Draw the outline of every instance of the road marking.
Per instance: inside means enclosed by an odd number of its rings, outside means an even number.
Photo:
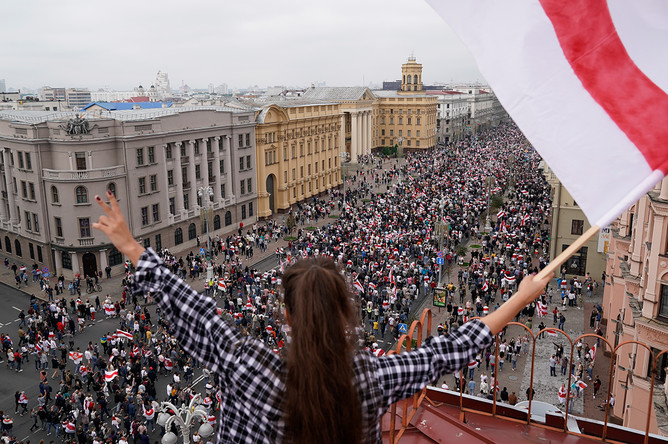
[[[22,311],[23,310],[14,306],[11,307],[18,311]]]
[[[0,328],[5,326],[4,325],[4,324],[0,323]]]
[[[97,323],[99,323],[103,322],[103,320],[98,320]]]

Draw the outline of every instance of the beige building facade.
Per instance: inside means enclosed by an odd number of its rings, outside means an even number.
[[[627,341],[639,341],[647,347],[630,342],[619,349],[614,369],[612,390],[616,399],[614,415],[622,419],[624,426],[644,430],[648,415],[650,420],[650,432],[668,437],[668,415],[666,372],[668,365],[668,353],[660,353],[668,349],[668,179],[664,178],[659,184],[619,217],[612,227],[607,266],[607,278],[604,292],[603,307],[604,319],[607,323],[606,338],[614,347]],[[653,395],[649,397],[653,385]]]
[[[93,200],[95,195],[104,196],[109,189],[117,196],[134,236],[144,245],[157,249],[168,248],[175,253],[197,246],[198,236],[202,244],[208,238],[205,228],[213,235],[221,235],[237,229],[240,223],[249,224],[257,220],[257,189],[255,169],[255,124],[253,112],[228,108],[210,107],[118,111],[86,114],[87,120],[77,120],[73,113],[60,113],[17,111],[0,111],[0,148],[2,171],[0,182],[0,239],[4,253],[22,262],[34,262],[64,276],[85,275],[112,266],[113,273],[121,272],[124,259],[101,233],[93,231],[92,224],[100,214]]]
[[[345,144],[344,135],[345,116],[340,104],[304,98],[297,98],[286,100],[273,100],[255,101],[248,103],[258,107],[255,113],[257,150],[258,217],[268,217],[275,213],[288,211],[293,204],[318,195],[341,184],[340,164],[342,148]]]
[[[545,178],[553,190],[552,207],[552,216],[550,250],[550,261],[555,258],[592,226],[575,200],[547,164],[542,162]],[[594,236],[575,254],[564,264],[567,276],[574,276],[583,279],[588,272],[594,280],[599,281],[606,267],[606,249],[607,245],[601,236]],[[603,236],[610,231],[604,231]]]

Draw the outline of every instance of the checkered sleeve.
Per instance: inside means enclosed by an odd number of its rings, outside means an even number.
[[[235,359],[233,355],[241,341],[241,334],[218,315],[215,300],[199,294],[186,283],[167,268],[153,250],[149,248],[141,256],[138,262],[133,281],[133,292],[140,293],[151,292],[164,315],[174,328],[174,334],[184,350],[214,372],[219,374],[228,370]]]
[[[447,336],[429,337],[418,349],[400,354],[386,355],[378,359],[376,372],[383,396],[382,408],[387,409],[391,404],[414,394],[446,373],[451,373],[463,368],[474,359],[479,351],[491,344],[493,337],[488,327],[477,319],[465,324]]]

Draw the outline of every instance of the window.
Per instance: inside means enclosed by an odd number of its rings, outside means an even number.
[[[43,262],[43,255],[41,246],[37,246],[37,259],[39,262]]]
[[[22,196],[24,199],[27,198],[28,193],[27,192],[27,182],[25,181],[21,181],[21,184]]]
[[[245,144],[246,146],[250,146],[251,145],[250,138],[250,133],[247,133],[245,136]]]
[[[11,242],[9,238],[10,237],[5,236],[5,248],[7,252],[11,254],[12,252]]]
[[[60,217],[54,217],[54,220],[56,232],[56,236],[59,237],[63,237],[62,221]]]
[[[144,153],[143,148],[137,148],[136,151],[136,157],[137,161],[136,162],[137,166],[145,165],[144,164]]]
[[[167,144],[165,148],[165,156],[167,160],[171,160],[172,158],[172,146],[171,144]]]
[[[411,137],[411,130],[408,130],[407,133],[407,137]]]
[[[303,166],[300,166],[300,178],[303,178],[304,176],[304,170]]]
[[[192,222],[189,226],[188,231],[188,236],[189,240],[191,240],[195,239],[197,235],[196,232],[196,225],[193,223]]]
[[[245,194],[245,180],[241,180],[240,183],[240,194],[243,195]]]
[[[146,184],[145,177],[140,177],[139,179],[138,177],[139,194],[141,195],[146,193]]]
[[[399,117],[399,123],[400,125],[403,124],[403,118],[401,117]]]
[[[174,185],[174,170],[168,170],[167,173],[167,179],[169,187]]]
[[[30,212],[26,211],[25,212],[26,227],[27,231],[32,231],[32,225],[31,221]]]
[[[29,189],[29,195],[31,200],[36,200],[35,193],[35,188],[34,183],[30,182],[28,183]]]
[[[249,217],[252,217],[253,215],[253,204],[251,201],[248,205],[248,211]]]
[[[200,153],[200,148],[199,141],[197,140],[195,140],[193,145],[194,155],[199,155]]]
[[[150,191],[153,192],[157,191],[157,175],[152,175],[148,178],[150,178]]]
[[[26,151],[25,155],[26,169],[28,170],[32,170],[31,157],[30,153]]]
[[[573,219],[572,221],[571,232],[572,235],[582,235],[583,233],[584,221],[582,220]]]
[[[161,234],[157,234],[156,236],[155,234],[155,247],[157,251],[160,251],[162,249],[161,238]]]
[[[84,204],[88,203],[87,190],[84,186],[79,186],[75,189],[76,199],[76,203],[79,204]]]
[[[244,159],[245,158],[241,157],[239,159],[239,170],[242,171],[244,170]]]
[[[222,158],[219,162],[219,170],[220,174],[224,174],[225,172],[225,166],[224,161]]]
[[[183,233],[181,228],[177,228],[175,231],[174,236],[174,241],[175,245],[179,245],[179,244],[183,243]]]
[[[62,267],[65,269],[72,270],[72,268],[71,255],[64,251],[60,254],[62,255],[61,259]]]
[[[175,213],[175,198],[171,197],[170,199],[169,197],[169,210],[170,214],[174,215]]]
[[[182,167],[182,172],[181,170],[182,176],[182,180],[183,184],[186,184],[188,181],[188,174],[187,167]]]
[[[148,163],[151,164],[155,163],[155,149],[153,146],[149,146],[151,147],[148,147]]]
[[[243,139],[243,134],[239,134],[238,137],[238,145],[239,147],[243,147],[244,146],[243,143],[244,137]]]
[[[232,224],[232,216],[230,211],[227,211],[225,214],[225,226],[228,226]]]
[[[246,205],[242,205],[241,208],[242,214],[241,218],[244,219],[246,219]]]
[[[185,157],[186,155],[186,151],[185,144],[181,142],[179,146],[180,146],[180,157]]]
[[[52,203],[57,204],[59,203],[59,195],[57,187],[53,186],[51,188]]]
[[[416,124],[419,125],[421,124],[421,118],[419,117],[417,118],[416,119]]]
[[[283,174],[284,184],[287,183],[287,171],[283,171]]]
[[[252,193],[252,180],[253,179],[249,178],[247,180],[247,191],[248,193]]]
[[[148,225],[149,221],[148,212],[148,207],[142,207],[140,211],[141,211],[141,220],[142,226],[144,226]]]
[[[153,204],[152,206],[152,210],[153,222],[159,222],[160,220],[159,208],[159,204]]]
[[[34,260],[34,247],[33,243],[30,243],[28,244],[29,248],[29,252],[30,258]]]
[[[22,257],[21,243],[20,242],[17,238],[15,241],[15,252],[16,256],[21,257]]]
[[[38,218],[38,214],[34,213],[32,213],[33,219],[34,232],[39,233],[39,227]]]
[[[226,198],[226,189],[225,184],[221,184],[221,198],[224,199]]]
[[[586,272],[587,259],[588,247],[583,247],[570,258],[567,261],[565,265],[566,266],[567,274],[571,274],[580,276],[584,276]],[[564,251],[569,245],[563,245],[562,246],[562,251]]]
[[[107,185],[107,189],[115,198],[116,196],[116,187],[115,183],[112,182]]]
[[[207,164],[207,171],[209,179],[214,177],[213,170],[213,162],[211,161],[210,160]]]
[[[24,169],[24,163],[23,152],[19,151],[17,152],[18,158],[19,169]]]
[[[80,236],[82,238],[86,238],[91,237],[90,234],[90,219],[88,218],[80,218],[79,220]]]
[[[221,227],[221,222],[220,215],[215,215],[213,219],[213,227],[214,231],[220,229]]]
[[[195,179],[201,179],[201,167],[198,163],[196,166],[195,164]]]
[[[247,169],[251,169],[251,156],[249,155],[247,156],[246,157],[246,167]]]

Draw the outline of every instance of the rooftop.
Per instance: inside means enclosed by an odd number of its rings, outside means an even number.
[[[364,93],[368,91],[372,94],[368,99],[374,99],[373,94],[367,87],[363,87],[320,87],[310,88],[306,90],[302,97],[306,99],[324,100],[331,101],[348,101],[363,100]]]
[[[143,101],[139,102],[135,101],[133,102],[92,102],[83,107],[82,110],[86,110],[91,107],[98,106],[105,109],[109,111],[131,110],[138,106],[141,109],[152,109],[157,108],[172,107],[172,102],[153,102]]]

